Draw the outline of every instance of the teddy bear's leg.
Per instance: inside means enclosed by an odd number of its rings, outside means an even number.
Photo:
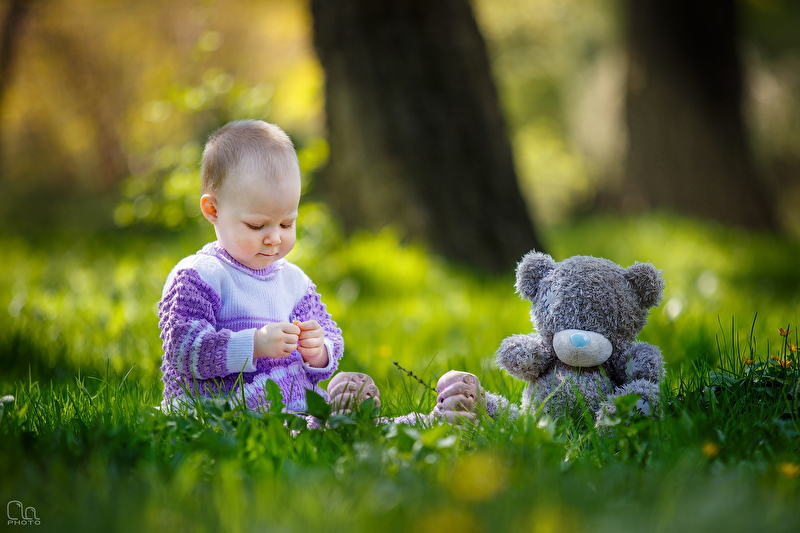
[[[640,379],[626,384],[615,391],[614,395],[609,397],[601,406],[597,414],[597,419],[616,415],[616,406],[614,402],[615,398],[621,396],[628,394],[637,394],[640,396],[633,408],[640,414],[648,417],[661,415],[660,392],[660,384],[648,380]]]
[[[379,391],[371,377],[364,373],[352,372],[339,372],[330,381],[327,388],[329,396],[329,403],[333,406],[333,415],[349,413],[358,409],[361,403],[367,399],[372,397],[375,408],[380,406]]]
[[[464,421],[475,422],[480,411],[485,409],[485,403],[484,392],[477,377],[471,373],[451,370],[439,378],[437,385],[437,403],[432,413],[433,417],[441,419],[451,423],[459,423]]]

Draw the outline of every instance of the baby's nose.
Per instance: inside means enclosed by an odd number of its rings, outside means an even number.
[[[267,233],[263,241],[264,244],[279,244],[280,240],[279,231],[273,230]]]

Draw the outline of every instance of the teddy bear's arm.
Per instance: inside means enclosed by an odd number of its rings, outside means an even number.
[[[553,362],[555,358],[555,354],[545,343],[541,336],[537,334],[529,334],[527,335],[513,335],[503,340],[496,354],[496,360],[498,367],[505,370],[514,377],[526,381],[532,381],[539,377]]]
[[[627,377],[626,382],[630,382],[642,379],[657,383],[661,382],[665,373],[663,359],[659,348],[643,342],[635,342],[627,352],[625,371]]]

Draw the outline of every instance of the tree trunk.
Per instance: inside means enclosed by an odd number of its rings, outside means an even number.
[[[744,130],[742,114],[742,71],[738,50],[735,0],[627,0],[629,43],[629,64],[627,106],[629,137],[628,159],[622,197],[623,204],[640,209],[662,208],[738,226],[770,228],[776,225],[770,203],[755,174]]]
[[[467,0],[383,0],[311,0],[315,44],[326,75],[326,105],[330,158],[317,186],[350,231],[357,228],[375,229],[395,223],[413,238],[423,238],[437,251],[454,260],[494,271],[511,269],[525,252],[533,248],[541,249],[518,187],[511,150],[491,73],[485,46]]]
[[[16,56],[16,51],[23,25],[28,13],[33,0],[12,0],[7,8],[0,32],[0,110],[1,110],[7,88],[10,82],[10,78],[14,61]],[[0,159],[0,181],[4,176],[2,165],[2,161]],[[2,135],[0,135],[0,140],[2,140]]]

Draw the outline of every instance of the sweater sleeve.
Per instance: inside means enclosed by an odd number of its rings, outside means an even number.
[[[222,302],[218,293],[200,277],[195,269],[185,269],[177,272],[159,304],[159,324],[166,361],[180,374],[201,379],[220,377],[241,371],[250,372],[255,370],[253,359],[254,329],[233,332],[227,329],[217,330],[217,316]]]
[[[292,318],[301,321],[316,320],[325,332],[325,344],[327,348],[329,360],[327,366],[323,368],[312,367],[306,363],[304,367],[308,376],[315,384],[331,377],[334,373],[343,354],[344,345],[341,330],[332,319],[320,297],[313,282],[309,281],[309,286],[307,292],[295,306],[292,312]]]

